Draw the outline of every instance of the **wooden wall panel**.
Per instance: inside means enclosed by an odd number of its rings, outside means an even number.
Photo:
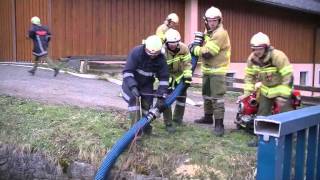
[[[31,25],[30,20],[33,16],[37,16],[41,19],[41,23],[45,25],[49,24],[48,23],[48,0],[20,0],[15,2],[16,16],[16,54],[17,60],[20,60],[31,61],[32,57],[32,42],[31,40],[27,38],[28,30],[30,29]]]
[[[199,18],[202,18],[206,9],[213,5],[221,9],[224,19],[223,23],[226,29],[228,30],[232,45],[232,56],[231,58],[233,62],[244,62],[250,52],[249,42],[252,35],[260,31],[268,34],[274,47],[284,51],[293,63],[312,63],[314,56],[314,42],[315,38],[314,34],[315,28],[319,22],[319,18],[317,21],[316,16],[309,15],[299,12],[271,6],[268,6],[242,0],[235,1],[229,0],[210,0],[212,1],[199,0]],[[199,29],[204,29],[203,21],[199,19]]]
[[[52,49],[54,58],[76,55],[126,55],[132,48],[138,44],[149,35],[154,34],[157,27],[162,24],[166,16],[172,12],[176,12],[180,17],[181,22],[179,28],[183,37],[184,33],[184,1],[180,0],[176,1],[172,0],[156,1],[158,0],[91,0],[54,0],[52,3],[52,28],[54,34],[52,44]]]
[[[1,0],[0,3],[0,29],[0,61],[13,61],[14,54],[13,39],[14,34],[13,30],[14,30],[12,26],[12,19],[13,13],[12,0]]]

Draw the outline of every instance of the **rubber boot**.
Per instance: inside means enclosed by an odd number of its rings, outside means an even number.
[[[152,133],[152,126],[149,124],[147,125],[143,128],[143,133],[147,135],[151,135]]]
[[[59,73],[59,69],[57,68],[55,68],[54,71],[54,77],[56,77]]]
[[[173,121],[178,125],[182,125],[183,123],[183,119],[185,108],[184,106],[180,106],[176,105],[173,117]]]
[[[28,71],[32,76],[35,75],[35,71],[36,70],[32,69]]]
[[[182,126],[183,124],[183,120],[181,119],[173,119],[173,122],[178,126]]]
[[[215,123],[213,133],[215,136],[220,137],[224,135],[224,130],[223,119],[215,119]]]
[[[204,124],[213,124],[213,116],[212,118],[213,114],[205,114],[205,116],[199,119],[197,119],[194,121],[195,123]]]
[[[175,128],[172,124],[166,124],[166,127],[165,128],[168,133],[175,133],[176,129]]]

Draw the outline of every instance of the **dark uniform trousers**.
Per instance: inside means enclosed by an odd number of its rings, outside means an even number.
[[[225,76],[223,75],[203,75],[203,84],[202,93],[204,101],[204,113],[207,114],[213,114],[215,119],[224,119],[225,106],[224,103],[224,94],[226,93]]]

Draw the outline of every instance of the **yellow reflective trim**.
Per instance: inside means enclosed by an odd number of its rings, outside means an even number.
[[[175,57],[177,58],[169,59],[167,61],[168,66],[169,65],[175,62],[177,62],[181,59],[179,57]]]
[[[192,71],[188,69],[187,69],[183,71],[183,76],[186,77],[192,77]]]
[[[250,75],[254,75],[256,73],[255,69],[247,67],[245,69],[245,73]]]
[[[194,49],[194,54],[195,56],[199,56],[200,54],[201,47],[200,46],[196,46]]]
[[[181,75],[175,78],[175,80],[178,84],[184,75],[182,73]]]
[[[228,67],[211,68],[208,68],[202,65],[201,69],[204,75],[205,74],[226,74],[226,73],[228,69]]]
[[[205,35],[204,38],[205,41],[209,41],[211,38],[207,35]]]
[[[247,82],[244,86],[244,91],[251,91],[249,92],[254,91],[254,84],[248,83]]]
[[[285,76],[293,72],[293,69],[291,65],[287,65],[289,66],[286,66],[279,70],[279,72],[281,76]]]
[[[183,59],[183,61],[187,61],[191,60],[191,54],[189,53],[182,57]]]
[[[220,47],[217,45],[215,45],[217,44],[211,41],[210,41],[206,43],[205,46],[206,47],[215,54],[218,54],[220,50]]]
[[[226,56],[229,60],[231,56],[231,51],[229,49],[226,53]]]
[[[270,87],[270,88],[264,85],[262,85],[261,88],[261,93],[265,96],[269,98],[274,98],[280,96],[285,97],[289,97],[291,94],[292,90],[293,89],[286,85],[279,85],[274,87]]]
[[[267,68],[260,68],[260,73],[272,73],[277,72],[277,68],[275,67],[269,67]]]

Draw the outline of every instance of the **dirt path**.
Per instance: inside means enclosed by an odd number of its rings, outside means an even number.
[[[60,73],[57,77],[53,77],[53,71],[39,69],[35,75],[36,76],[31,76],[27,71],[30,67],[25,67],[0,64],[0,95],[8,95],[26,98],[50,104],[71,105],[82,107],[89,107],[103,109],[115,108],[123,110],[127,110],[127,105],[123,99],[119,96],[120,86],[103,80],[98,80],[81,78],[68,74]],[[237,108],[236,104],[233,102],[226,102],[225,125],[227,129],[235,128],[233,121],[235,117]],[[194,119],[201,117],[203,114],[203,106],[199,107],[187,105],[184,121],[192,123]],[[199,94],[188,92],[191,98],[196,101],[201,100],[201,95]]]

